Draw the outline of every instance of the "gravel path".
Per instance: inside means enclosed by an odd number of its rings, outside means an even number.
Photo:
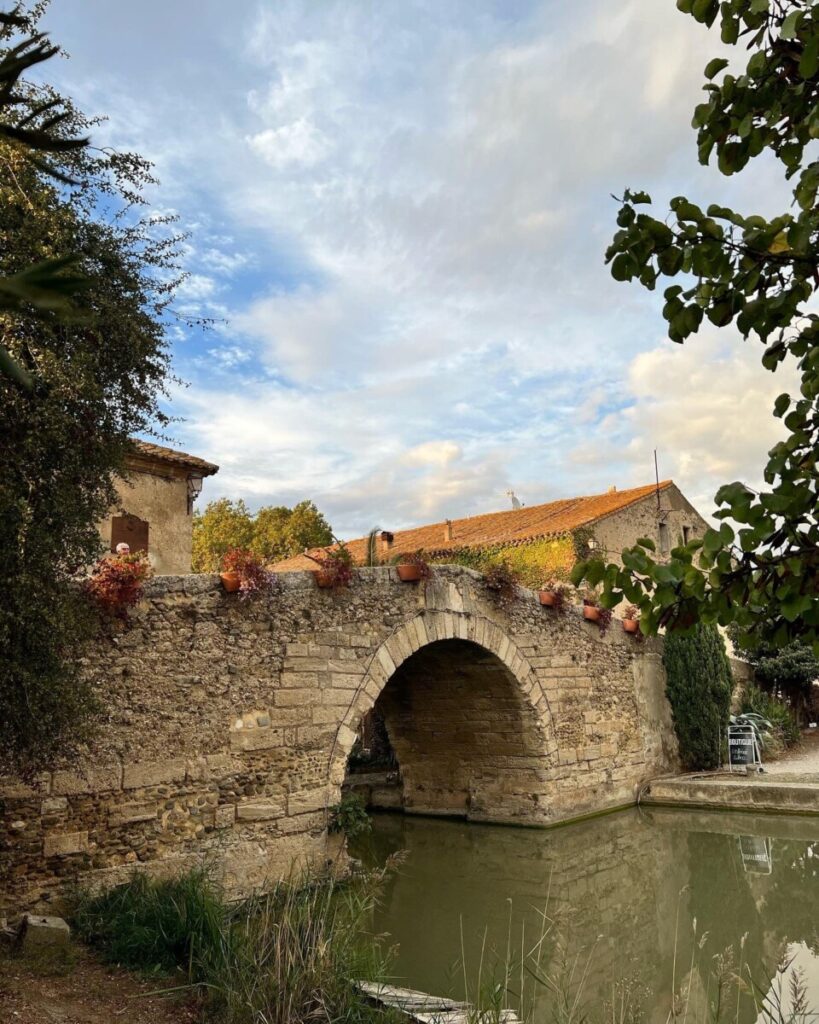
[[[765,764],[765,774],[776,777],[777,781],[783,781],[795,782],[802,781],[819,782],[819,728],[804,734],[800,749],[778,760]]]

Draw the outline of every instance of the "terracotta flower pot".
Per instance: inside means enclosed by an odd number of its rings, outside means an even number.
[[[635,634],[639,632],[639,621],[635,619],[623,619],[623,628],[626,633]]]
[[[593,605],[584,604],[582,610],[584,619],[594,622],[598,622],[600,617],[600,608]]]
[[[546,590],[539,590],[538,595],[541,605],[549,607],[556,607],[559,603],[557,594],[552,591]]]
[[[421,580],[422,576],[422,566],[413,563],[397,564],[397,572],[400,580],[406,582],[415,582]]]
[[[233,593],[239,591],[241,583],[241,578],[238,572],[234,571],[220,573],[220,577],[224,590],[229,593]]]
[[[325,570],[312,570],[316,583],[319,588],[327,589],[332,588],[334,581],[333,574]]]

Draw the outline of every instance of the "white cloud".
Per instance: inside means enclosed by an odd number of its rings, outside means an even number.
[[[720,485],[738,479],[753,487],[760,487],[767,451],[784,436],[784,425],[771,414],[775,398],[784,391],[798,391],[798,372],[788,363],[772,374],[761,366],[762,345],[709,331],[679,346],[666,341],[654,349],[636,356],[628,368],[626,408],[605,415],[595,426],[594,439],[576,447],[571,457],[590,466],[619,465],[632,483],[647,482],[653,461],[652,449],[657,448],[662,477],[672,477],[704,514],[713,511],[713,496]]]

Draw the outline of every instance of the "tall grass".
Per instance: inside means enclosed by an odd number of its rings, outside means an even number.
[[[369,1024],[392,1016],[371,1005],[356,989],[356,980],[383,980],[391,958],[378,939],[367,932],[375,897],[383,872],[340,882],[328,875],[310,876],[278,884],[269,892],[231,905],[207,871],[198,869],[172,880],[157,880],[137,874],[127,884],[97,896],[80,897],[73,917],[79,933],[109,960],[139,970],[166,974],[178,971],[179,983],[170,987],[197,989],[216,1020],[229,1024],[340,1024]]]
[[[460,968],[467,1009],[468,1024],[506,1024],[510,1007],[515,1011],[521,1024],[640,1024],[657,1016],[645,1006],[647,998],[657,999],[636,977],[611,978],[608,999],[587,991],[601,937],[586,947],[573,949],[566,932],[567,919],[552,919],[545,910],[537,912],[537,927],[527,935],[525,923],[515,935],[510,901],[505,949],[487,948],[485,934],[474,974],[467,968],[462,927]],[[819,1011],[809,1005],[805,978],[788,957],[767,975],[745,961],[745,936],[735,945],[715,953],[708,948],[708,933],[698,934],[696,918],[692,923],[691,957],[680,959],[680,909],[678,904],[671,984],[666,997],[667,1011],[666,1024],[739,1024],[752,1020],[759,1024],[819,1024]]]

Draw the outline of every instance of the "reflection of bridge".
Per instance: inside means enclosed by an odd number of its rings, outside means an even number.
[[[378,701],[399,760],[405,810],[525,824],[545,824],[633,801],[640,782],[670,769],[674,747],[659,657],[615,628],[604,638],[572,608],[564,617],[542,608],[528,591],[507,613],[492,603],[475,572],[442,566],[428,584],[402,584],[390,568],[360,570],[350,589],[335,593],[317,589],[306,572],[283,577],[280,592],[247,604],[223,593],[214,576],[164,577],[153,581],[128,631],[114,634],[89,655],[88,670],[107,705],[106,727],[84,775],[60,770],[29,785],[10,780],[3,791],[6,819],[18,823],[0,853],[7,875],[0,890],[35,891],[86,867],[114,880],[136,862],[178,863],[207,849],[218,850],[229,880],[241,890],[287,868],[294,857],[325,855],[327,808],[336,802],[361,717]]]

